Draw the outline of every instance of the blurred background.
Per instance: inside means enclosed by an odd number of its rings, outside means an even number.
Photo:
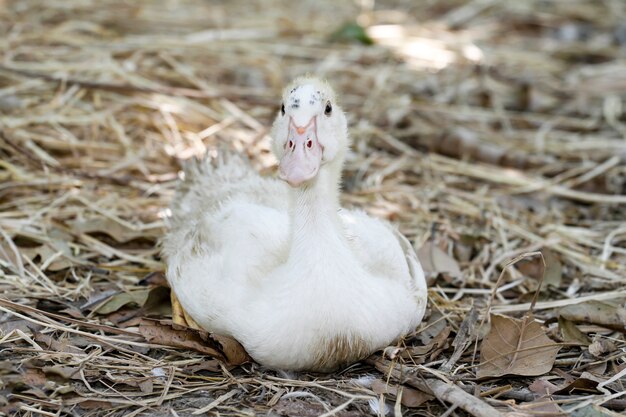
[[[610,257],[625,254],[623,247],[612,250],[613,239],[622,239],[625,177],[626,3],[619,1],[407,1],[223,1],[1,1],[0,111],[3,227],[8,236],[22,235],[26,227],[47,236],[50,227],[71,224],[85,234],[104,230],[102,220],[130,230],[108,243],[159,236],[182,159],[216,152],[225,145],[247,154],[258,169],[271,174],[276,163],[269,152],[268,129],[278,109],[281,88],[295,76],[310,73],[329,79],[349,117],[353,149],[345,174],[345,204],[360,206],[396,222],[419,245],[434,237],[446,252],[457,251],[473,276],[490,281],[496,265],[483,265],[491,256],[549,242],[568,241],[559,251],[579,273],[625,270]],[[145,251],[146,265],[159,265],[155,246]],[[507,221],[496,223],[486,212]],[[493,226],[504,229],[491,236]],[[469,262],[482,253],[479,263]],[[60,255],[51,264],[64,262]]]

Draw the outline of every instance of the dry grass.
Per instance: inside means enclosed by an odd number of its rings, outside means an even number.
[[[367,362],[330,376],[281,374],[250,364],[232,369],[192,351],[148,344],[137,331],[136,321],[91,313],[85,301],[98,301],[113,290],[132,291],[147,274],[164,270],[157,245],[182,160],[228,145],[248,155],[259,170],[269,174],[275,170],[267,135],[282,85],[306,71],[329,78],[349,116],[354,151],[346,167],[344,203],[394,221],[418,248],[429,241],[456,259],[463,276],[448,273],[431,278],[430,317],[422,326],[433,336],[447,325],[453,331],[440,347],[420,356],[415,349],[387,352],[387,357],[418,374],[457,382],[503,412],[536,414],[528,386],[535,378],[475,379],[473,348],[468,348],[447,373],[436,371],[452,355],[454,334],[473,304],[484,317],[492,292],[496,293],[491,310],[518,316],[526,311],[542,271],[537,261],[527,259],[510,268],[497,292],[494,284],[506,262],[524,253],[546,249],[556,270],[535,308],[553,338],[559,338],[556,309],[577,300],[604,300],[622,304],[626,296],[626,164],[626,25],[626,6],[620,1],[396,1],[377,2],[374,9],[347,2],[229,2],[17,1],[0,1],[0,289],[3,299],[23,305],[0,302],[0,411],[17,415],[153,416],[201,414],[370,415],[372,402],[382,397],[406,415],[463,415],[462,411],[434,399],[416,408],[401,408],[392,396],[373,391],[368,377],[386,378]],[[563,348],[548,378],[556,385],[587,371],[612,380],[611,392],[552,396],[566,411],[590,401],[623,411],[624,334],[591,323],[579,328],[598,341],[610,341],[614,348],[597,358],[584,347]],[[377,45],[331,43],[328,36],[344,22],[355,19],[369,27]],[[406,345],[418,346],[429,341],[418,336],[405,340]]]

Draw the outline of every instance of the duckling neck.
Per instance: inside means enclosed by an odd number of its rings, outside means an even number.
[[[322,245],[329,244],[333,237],[340,235],[341,223],[338,213],[340,208],[339,195],[340,170],[332,169],[332,165],[321,169],[316,179],[307,185],[291,190],[291,203],[290,218],[292,246],[292,251],[303,250],[310,254],[312,249]]]

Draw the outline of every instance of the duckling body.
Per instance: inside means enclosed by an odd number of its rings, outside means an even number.
[[[188,168],[172,208],[171,230],[164,240],[164,253],[168,262],[167,277],[184,310],[205,330],[236,338],[255,360],[269,367],[282,369],[329,371],[347,363],[361,359],[414,329],[422,319],[426,304],[426,287],[422,270],[410,244],[390,226],[361,212],[340,209],[338,188],[344,150],[340,145],[332,155],[332,147],[321,143],[318,130],[307,137],[316,137],[317,142],[294,152],[306,152],[319,144],[325,151],[313,157],[321,160],[313,178],[296,185],[291,184],[311,174],[307,154],[293,156],[287,153],[292,145],[288,142],[279,145],[285,153],[280,163],[285,166],[287,181],[261,177],[241,158],[233,156],[221,161],[203,161]],[[300,81],[313,84],[316,92],[328,87],[315,80]],[[304,174],[287,158],[293,158],[307,167]]]

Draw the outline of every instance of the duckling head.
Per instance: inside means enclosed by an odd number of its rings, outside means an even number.
[[[329,169],[340,173],[348,146],[347,123],[345,115],[337,104],[334,90],[325,82],[313,77],[302,77],[293,81],[283,92],[281,107],[272,127],[273,150],[279,161],[279,177],[287,182],[293,187],[298,187],[315,180],[322,169]]]

